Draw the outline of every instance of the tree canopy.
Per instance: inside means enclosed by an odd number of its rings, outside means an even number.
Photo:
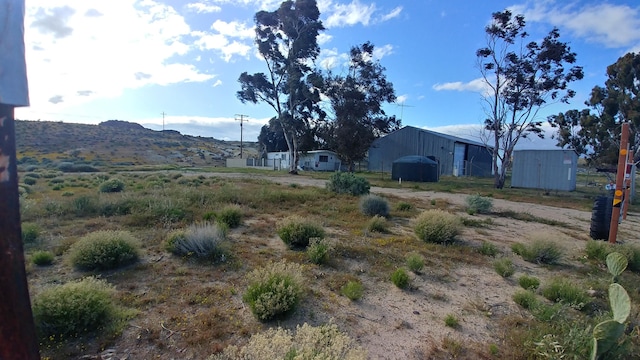
[[[588,108],[581,110],[570,110],[548,118],[549,123],[557,129],[558,145],[567,148],[574,148],[577,153],[586,157],[589,164],[596,166],[613,167],[617,162],[620,143],[621,123],[626,122],[630,123],[631,135],[629,141],[631,148],[635,148],[640,142],[640,134],[638,130],[640,126],[640,54],[634,53],[627,53],[607,68],[607,79],[603,87],[597,85],[592,89],[590,99],[584,103]]]
[[[576,55],[567,44],[559,40],[560,35],[558,29],[554,28],[540,42],[532,41],[527,42],[529,35],[525,30],[526,23],[523,15],[514,15],[508,10],[492,13],[492,23],[485,28],[487,46],[477,50],[476,54],[480,71],[486,90],[484,97],[486,116],[483,139],[493,157],[495,180],[493,185],[497,188],[504,187],[507,169],[510,168],[513,151],[518,141],[532,134],[543,137],[541,129],[542,122],[537,117],[539,109],[550,101],[555,102],[566,102],[575,95],[574,91],[568,88],[568,83],[583,78],[583,72],[581,66],[564,67],[576,63]]]
[[[386,102],[394,102],[396,98],[392,83],[387,81],[384,73],[385,69],[374,57],[374,45],[367,42],[358,46],[352,46],[346,75],[335,74],[330,70],[324,77],[323,93],[329,100],[333,117],[332,121],[327,121],[320,132],[328,148],[336,152],[342,160],[346,162],[352,171],[355,161],[363,160],[371,144],[375,139],[400,127],[400,121],[394,116],[387,116],[381,106]]]

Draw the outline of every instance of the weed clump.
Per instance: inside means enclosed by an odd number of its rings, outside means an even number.
[[[561,260],[564,255],[564,251],[560,246],[553,242],[539,239],[535,239],[528,245],[517,243],[513,244],[511,248],[513,252],[522,257],[526,261],[541,264],[556,264]]]
[[[325,240],[316,238],[312,238],[308,247],[307,248],[306,253],[308,257],[311,262],[318,265],[323,264],[327,261],[329,256],[330,246]]]
[[[483,214],[490,213],[493,207],[493,199],[479,195],[478,193],[473,195],[469,195],[466,199],[467,207],[467,213],[472,214],[479,213]]]
[[[360,209],[363,214],[367,216],[380,216],[385,218],[389,216],[389,205],[386,199],[376,195],[369,194],[362,197],[360,201]]]
[[[362,297],[364,289],[363,285],[357,281],[349,281],[344,285],[340,289],[341,294],[353,301],[359,300]]]
[[[589,240],[586,245],[585,251],[588,258],[601,262],[605,262],[608,255],[615,251],[619,252],[627,258],[629,271],[640,272],[640,247],[629,244],[617,245],[611,244],[605,241]]]
[[[539,301],[536,296],[533,292],[521,290],[514,293],[513,298],[514,302],[523,308],[529,310],[533,309],[537,307],[539,303]]]
[[[361,348],[347,335],[339,331],[335,323],[316,327],[306,324],[297,326],[295,334],[288,330],[280,328],[272,328],[252,336],[246,345],[241,348],[233,345],[226,348],[222,353],[211,356],[208,360],[231,360],[252,359],[256,360],[293,359],[362,360],[366,359],[366,352]]]
[[[115,289],[105,281],[96,279],[92,277],[88,277],[79,281],[70,282],[63,285],[57,285],[46,289],[39,294],[35,296],[33,303],[33,315],[40,337],[52,340],[62,340],[101,330],[111,323],[120,319],[121,315],[113,300]]]
[[[501,276],[504,278],[507,278],[513,275],[515,271],[515,269],[514,265],[510,259],[506,258],[496,260],[493,264],[494,270]]]
[[[413,209],[413,205],[409,203],[405,202],[399,202],[398,204],[397,202],[395,209],[398,211],[409,211]]]
[[[294,310],[302,296],[304,291],[303,269],[301,265],[292,263],[287,263],[282,261],[277,263],[272,263],[264,267],[258,268],[254,270],[247,275],[247,279],[249,284],[246,291],[243,296],[243,300],[248,304],[252,312],[259,321],[268,321],[278,317],[284,316]]]
[[[391,276],[391,280],[394,285],[401,289],[405,289],[409,286],[410,280],[410,278],[407,272],[404,268],[399,268],[393,272]]]
[[[335,172],[330,178],[326,185],[327,190],[337,193],[344,193],[357,196],[368,194],[370,189],[370,184],[365,178],[354,175],[356,174],[345,172]]]
[[[415,223],[414,231],[418,238],[426,242],[439,243],[447,243],[452,242],[459,233],[462,225],[460,219],[456,216],[447,212],[437,209],[431,209],[433,210],[428,210],[419,215]]]
[[[453,314],[447,314],[444,321],[446,326],[452,328],[458,328],[459,326],[459,321],[457,317]]]
[[[70,249],[70,255],[71,263],[76,267],[82,270],[109,270],[133,263],[139,258],[139,242],[129,231],[97,231],[86,235],[72,245]]]
[[[234,228],[238,227],[241,223],[242,219],[242,211],[240,206],[236,204],[232,204],[224,207],[219,212],[216,217],[217,221],[224,224],[230,228]]]
[[[387,221],[384,217],[377,215],[376,215],[370,219],[367,224],[367,228],[370,232],[387,233],[389,230],[389,226]]]
[[[32,254],[31,257],[31,262],[36,265],[39,266],[47,266],[52,264],[54,259],[54,254],[49,251],[44,251],[40,250],[42,251],[37,251]]]
[[[125,185],[123,181],[119,179],[115,178],[111,178],[101,183],[99,187],[99,191],[103,193],[109,193],[120,192],[124,191]]]
[[[556,278],[549,284],[541,289],[541,294],[550,301],[559,302],[566,304],[578,310],[580,310],[590,302],[590,298],[583,289],[574,285],[566,279]]]
[[[419,274],[424,267],[425,261],[424,257],[416,252],[412,252],[407,255],[406,260],[406,264],[409,270],[417,274]]]
[[[224,259],[224,251],[221,244],[225,238],[225,231],[218,225],[205,222],[201,224],[193,224],[184,230],[177,230],[173,231],[169,234],[165,243],[165,249],[177,256],[191,257],[204,260],[218,261]]]
[[[523,289],[528,290],[535,290],[539,287],[540,283],[539,279],[535,277],[531,277],[527,275],[522,275],[522,276],[518,278],[518,283]]]
[[[478,252],[483,255],[493,257],[497,255],[499,251],[497,247],[493,244],[489,242],[485,241],[483,241],[480,247],[479,249],[478,247]]]
[[[321,239],[325,237],[325,232],[320,226],[301,217],[296,215],[294,215],[284,219],[284,220],[277,225],[277,233],[284,243],[291,248],[304,248],[308,246],[310,239],[317,238]]]
[[[24,244],[32,244],[36,242],[40,236],[41,230],[38,224],[29,222],[24,222],[26,223],[22,223],[21,228],[22,240]]]

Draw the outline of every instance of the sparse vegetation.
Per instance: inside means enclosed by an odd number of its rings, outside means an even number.
[[[528,290],[536,290],[540,285],[540,281],[538,278],[526,275],[523,275],[518,278],[518,283],[523,289]]]
[[[387,200],[379,196],[370,194],[363,196],[360,200],[360,208],[362,213],[367,216],[376,216],[385,217],[385,218],[389,216],[389,205]]]
[[[467,211],[469,214],[473,214],[477,213],[484,214],[490,213],[493,207],[493,199],[491,198],[482,196],[478,194],[469,195],[466,199],[467,207]]]
[[[513,296],[514,302],[523,308],[529,310],[533,309],[539,305],[539,301],[534,293],[530,291],[518,290]]]
[[[452,328],[458,328],[459,326],[459,321],[457,317],[453,314],[447,314],[445,317],[444,321],[446,326]]]
[[[109,193],[120,192],[124,191],[125,185],[123,181],[119,179],[115,178],[112,178],[105,181],[101,184],[99,188],[100,192],[105,193]]]
[[[483,241],[481,245],[478,249],[478,251],[480,254],[493,257],[497,255],[499,251],[497,247],[493,244],[489,242],[485,241]]]
[[[32,244],[36,242],[40,236],[41,230],[39,225],[35,223],[23,222],[21,228],[22,240],[24,244]]]
[[[452,242],[459,233],[461,229],[461,223],[458,217],[447,212],[437,209],[428,210],[419,215],[415,222],[414,230],[418,238],[426,242],[441,243],[447,243]]]
[[[511,260],[507,258],[500,258],[502,259],[495,260],[493,264],[494,269],[498,274],[504,278],[506,278],[510,277],[514,274],[515,270],[515,268]]]
[[[139,242],[130,232],[124,231],[96,231],[86,235],[73,244],[70,249],[70,255],[71,263],[76,267],[82,270],[109,270],[133,263],[138,259],[139,253]]]
[[[54,255],[50,251],[38,250],[40,251],[35,251],[31,256],[31,262],[36,265],[41,266],[47,266],[52,264],[54,259]]]
[[[367,230],[371,232],[386,233],[390,232],[389,231],[389,226],[387,221],[384,217],[377,215],[375,215],[368,221],[367,226]]]
[[[230,228],[236,228],[241,224],[242,220],[242,210],[240,206],[236,204],[232,204],[224,207],[220,211],[217,215],[216,220],[221,223],[224,224]]]
[[[308,247],[306,251],[308,257],[311,262],[315,264],[322,264],[326,263],[329,257],[330,246],[328,242],[324,239],[312,238]]]
[[[402,201],[397,203],[395,209],[398,211],[409,211],[413,209],[413,205],[407,202]]]
[[[404,268],[398,268],[392,273],[391,278],[392,283],[396,286],[401,289],[405,289],[409,286],[410,282],[410,278],[408,273],[407,272]]]
[[[165,243],[165,249],[178,256],[213,261],[213,262],[225,260],[225,252],[221,243],[225,240],[225,232],[219,224],[214,224],[206,222],[199,224],[192,224],[187,229],[174,231],[169,234]]]
[[[340,289],[341,294],[353,301],[359,300],[363,296],[364,288],[361,282],[357,281],[349,281],[344,285]]]
[[[424,265],[425,261],[423,256],[415,252],[414,252],[407,254],[406,260],[406,264],[408,269],[413,272],[417,274],[421,272],[424,267]]]
[[[323,239],[325,235],[325,232],[320,226],[313,222],[296,215],[293,215],[286,218],[277,225],[277,232],[282,241],[291,248],[304,248],[308,246],[310,239],[315,238]]]
[[[541,288],[541,294],[549,300],[556,302],[561,302],[570,306],[578,310],[583,309],[586,305],[590,303],[590,299],[583,288],[572,283],[569,280],[561,278],[554,278],[550,283]]]
[[[337,172],[332,174],[326,185],[327,189],[336,193],[343,193],[355,196],[365,195],[369,193],[370,185],[368,181],[364,178],[348,172]]]
[[[551,241],[535,238],[528,244],[516,243],[512,245],[512,251],[516,254],[521,256],[525,260],[529,262],[541,264],[556,264],[563,258],[564,250],[556,243]]]

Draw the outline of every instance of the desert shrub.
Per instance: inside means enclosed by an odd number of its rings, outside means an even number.
[[[366,359],[366,352],[355,343],[347,334],[340,332],[335,324],[329,324],[316,327],[306,324],[298,325],[294,334],[289,330],[279,328],[272,328],[260,333],[255,334],[251,337],[246,345],[241,348],[234,345],[227,347],[222,353],[211,356],[208,360],[231,360],[252,359],[257,360],[290,359],[361,360]]]
[[[489,242],[485,241],[483,241],[481,245],[478,249],[478,251],[480,254],[493,257],[497,255],[499,251],[497,247],[493,244]]]
[[[354,175],[356,174],[345,172],[337,172],[332,174],[326,185],[327,189],[336,193],[343,193],[350,194],[355,196],[364,195],[369,193],[370,185],[368,181],[365,178]]]
[[[22,240],[24,244],[32,244],[36,242],[40,236],[41,230],[39,225],[35,223],[27,222],[21,223]]]
[[[363,214],[367,216],[376,216],[387,217],[389,214],[389,205],[386,199],[376,195],[369,194],[364,196],[360,200],[360,209]]]
[[[393,272],[391,276],[391,280],[398,288],[405,289],[409,286],[410,280],[410,278],[407,272],[404,268],[398,268]]]
[[[70,204],[71,210],[76,216],[81,217],[85,217],[92,216],[98,213],[99,206],[97,198],[92,196],[83,195],[72,199]]]
[[[405,202],[398,202],[395,207],[397,211],[409,211],[413,209],[413,205],[409,203]]]
[[[640,246],[629,244],[623,244],[620,248],[615,250],[621,253],[627,258],[628,262],[628,269],[634,272],[640,272]]]
[[[248,304],[252,312],[259,321],[268,321],[275,318],[283,316],[293,311],[303,295],[304,289],[303,269],[301,265],[292,263],[281,262],[271,263],[264,267],[258,268],[250,272],[247,276],[248,286],[246,291],[243,296],[243,300]]]
[[[387,233],[389,230],[389,226],[387,221],[384,217],[377,215],[376,215],[370,219],[367,224],[367,229],[371,232]]]
[[[121,192],[123,191],[125,187],[125,183],[121,180],[116,178],[111,178],[101,183],[99,187],[100,192],[104,193],[108,193]]]
[[[446,326],[451,328],[455,328],[459,327],[459,321],[457,317],[453,314],[447,314],[445,317],[444,321]]]
[[[242,219],[242,211],[240,206],[236,204],[232,204],[224,207],[220,210],[216,217],[217,221],[227,225],[230,228],[234,228],[238,227],[241,223]]]
[[[425,260],[423,256],[415,252],[414,252],[407,254],[406,260],[406,264],[409,270],[415,273],[420,273],[420,271],[424,268]]]
[[[495,261],[494,261],[493,265],[494,269],[498,274],[504,278],[507,278],[513,275],[515,271],[515,269],[514,265],[510,259],[506,258],[502,258]]]
[[[44,251],[40,250],[35,252],[31,255],[31,262],[36,265],[41,266],[45,266],[50,265],[53,263],[54,255],[49,251]]]
[[[562,259],[564,252],[562,248],[554,242],[540,239],[535,239],[529,244],[516,244],[512,245],[512,249],[516,254],[521,256],[526,261],[541,264],[556,264]]]
[[[461,229],[461,220],[456,216],[447,212],[437,209],[431,209],[433,210],[428,210],[419,215],[415,223],[414,230],[418,238],[426,242],[443,243],[452,242]]]
[[[325,240],[316,238],[312,238],[308,247],[306,251],[307,256],[312,263],[317,264],[324,264],[328,260],[330,248],[329,244]]]
[[[531,277],[527,275],[522,275],[522,276],[518,278],[518,283],[523,289],[530,290],[535,290],[539,287],[540,283],[539,279],[535,277]]]
[[[493,207],[493,199],[479,195],[480,194],[468,195],[466,199],[467,207],[467,211],[474,214],[477,213],[490,213]]]
[[[218,224],[214,224],[205,222],[201,224],[192,224],[185,230],[172,231],[168,236],[164,248],[178,256],[191,257],[198,259],[216,261],[224,260],[225,254],[222,244],[226,236],[224,229]]]
[[[601,262],[605,262],[606,258],[609,253],[613,252],[613,245],[605,241],[589,240],[586,244],[585,253],[586,251],[587,258],[600,261]]]
[[[361,282],[357,281],[349,281],[344,285],[340,289],[341,294],[353,301],[359,300],[363,296],[364,288]]]
[[[538,306],[539,302],[536,296],[533,292],[521,290],[514,293],[513,298],[514,302],[520,306],[525,309],[533,309]]]
[[[22,182],[27,185],[35,185],[37,182],[36,178],[30,177],[25,177]]]
[[[138,258],[139,254],[139,242],[129,231],[96,231],[86,235],[73,244],[70,249],[70,255],[71,263],[76,267],[82,270],[109,270],[135,262]]]
[[[586,292],[581,288],[572,284],[570,281],[562,278],[555,278],[547,285],[541,288],[541,294],[549,300],[569,305],[574,308],[579,310],[589,303],[590,299]]]
[[[325,234],[324,230],[318,225],[297,215],[293,215],[286,218],[277,225],[277,233],[284,243],[291,248],[303,248],[309,245],[310,238],[324,238]]]
[[[113,300],[115,289],[105,281],[90,277],[84,279],[50,287],[35,296],[33,303],[33,316],[41,337],[51,339],[62,340],[101,330],[110,323],[116,321],[120,315],[118,309]]]

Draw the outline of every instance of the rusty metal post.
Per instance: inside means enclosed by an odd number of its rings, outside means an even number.
[[[629,131],[629,123],[622,123],[622,128],[620,142],[620,146],[616,180],[616,186],[614,194],[612,214],[610,225],[609,237],[608,242],[614,244],[616,242],[619,220],[621,213],[625,190],[624,187],[629,144],[628,145]]]
[[[0,104],[0,290],[0,359],[40,359],[26,276],[21,231],[15,139],[15,126],[13,106]]]

